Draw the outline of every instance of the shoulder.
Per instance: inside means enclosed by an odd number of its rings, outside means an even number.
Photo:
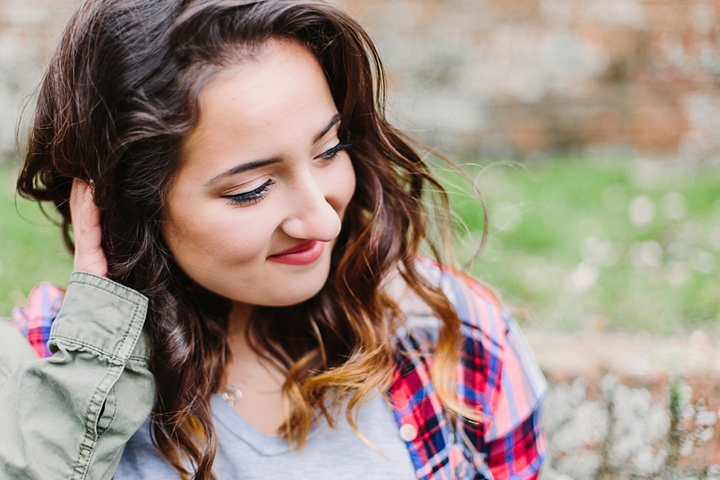
[[[518,425],[538,408],[547,389],[547,385],[521,330],[511,313],[491,290],[467,274],[421,257],[417,262],[418,270],[435,284],[440,286],[457,313],[461,323],[462,345],[459,352],[458,393],[466,403],[474,405],[491,418],[486,435],[488,439],[499,438]]]
[[[499,368],[499,364],[492,359],[500,358],[508,335],[515,326],[509,311],[503,307],[496,295],[487,287],[468,275],[456,269],[440,265],[434,261],[425,257],[418,257],[415,265],[417,270],[430,284],[440,287],[460,320],[460,331],[463,341],[463,350],[465,354],[480,357],[482,367],[492,366]],[[418,343],[426,352],[433,351],[433,344],[436,343],[441,325],[441,321],[436,315],[404,281],[398,276],[386,285],[386,291],[396,300],[404,318],[403,324],[397,333],[401,337],[409,337],[423,340]],[[478,366],[478,359],[472,359],[473,364]]]
[[[487,287],[467,274],[456,269],[446,266],[442,266],[427,258],[421,257],[415,262],[419,272],[432,283],[439,286],[453,307],[461,322],[461,332],[466,338],[484,342],[488,346],[501,344],[508,330],[508,323],[512,316],[508,310],[504,308],[496,295]]]
[[[11,325],[10,319],[0,318],[0,390],[8,379],[20,366],[23,361],[37,358],[32,348],[25,338],[17,331]]]

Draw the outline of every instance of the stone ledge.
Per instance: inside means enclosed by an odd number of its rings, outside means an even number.
[[[542,480],[628,479],[635,478],[699,479],[720,479],[720,348],[701,331],[684,338],[655,337],[645,334],[578,333],[574,334],[529,331],[526,335],[551,386],[545,407],[545,422],[548,434],[549,459]]]

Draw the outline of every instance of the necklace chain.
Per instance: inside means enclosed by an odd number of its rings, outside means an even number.
[[[260,363],[256,363],[250,373],[242,379],[239,383],[235,384],[227,384],[223,389],[221,393],[221,398],[232,407],[236,401],[241,399],[243,395],[241,388],[245,386],[252,378],[260,367]]]

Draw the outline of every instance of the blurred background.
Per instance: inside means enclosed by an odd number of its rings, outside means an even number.
[[[389,112],[395,124],[463,164],[488,199],[491,231],[488,247],[473,267],[473,273],[498,289],[506,303],[527,312],[524,318],[541,328],[648,331],[665,334],[704,330],[714,333],[720,324],[720,95],[720,1],[707,0],[341,0],[374,37],[388,70],[390,83]],[[54,228],[42,227],[34,209],[16,200],[12,187],[18,163],[16,137],[18,126],[21,140],[32,111],[31,100],[47,58],[76,1],[72,0],[0,0],[0,160],[3,190],[0,223],[0,313],[7,315],[41,279],[64,283],[69,265]],[[476,200],[461,177],[439,167],[451,191],[458,216],[458,246],[464,258],[478,245],[483,219]]]
[[[553,478],[613,478],[611,472],[659,478],[672,466],[720,469],[720,437],[717,430],[720,359],[716,347],[720,324],[720,18],[720,0],[338,0],[363,24],[377,44],[390,76],[389,114],[396,125],[459,162],[485,195],[491,217],[487,248],[471,268],[474,275],[494,287],[522,323],[552,384],[559,387],[552,390],[558,410],[570,413],[548,417],[549,430],[585,432],[583,438],[553,443]],[[16,131],[22,139],[32,107],[22,114],[36,87],[49,54],[76,1],[69,0],[0,0],[0,316],[8,316],[14,305],[22,305],[33,285],[45,280],[64,285],[72,264],[56,227],[50,226],[35,206],[15,197],[13,187],[18,165]],[[457,243],[460,259],[469,260],[481,240],[483,213],[463,176],[439,163],[436,168],[448,187],[456,213]],[[639,371],[650,374],[636,397],[617,386]],[[616,432],[613,413],[621,394],[631,408]],[[696,387],[687,359],[710,379],[707,387]],[[646,443],[606,443],[627,430]],[[694,421],[684,437],[676,433],[684,415]],[[553,359],[561,350],[575,353],[561,360]],[[600,412],[586,417],[577,410],[584,408]],[[589,355],[594,359],[586,365],[580,358]],[[653,407],[663,404],[655,418]]]

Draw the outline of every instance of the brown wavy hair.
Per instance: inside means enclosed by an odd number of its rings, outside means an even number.
[[[178,267],[161,235],[162,210],[180,157],[183,138],[196,126],[199,117],[198,94],[217,72],[256,52],[268,39],[280,37],[300,42],[318,58],[343,121],[339,134],[341,141],[352,145],[350,153],[358,181],[333,252],[330,275],[320,293],[301,304],[280,308],[256,308],[246,331],[252,348],[287,373],[283,391],[287,412],[284,433],[291,444],[302,447],[313,422],[322,414],[333,424],[335,409],[347,402],[345,413],[354,427],[353,415],[373,391],[387,391],[393,379],[394,332],[404,319],[401,309],[382,289],[383,280],[396,271],[442,320],[438,344],[431,367],[435,387],[448,410],[469,415],[453,393],[460,323],[445,294],[416,271],[415,260],[421,245],[438,259],[444,256],[444,240],[432,241],[426,203],[438,204],[441,212],[449,212],[447,197],[410,140],[385,121],[385,75],[377,52],[366,32],[341,9],[329,3],[301,0],[84,0],[73,15],[50,62],[41,87],[25,161],[16,186],[21,195],[40,201],[52,201],[61,215],[65,241],[72,250],[68,201],[74,177],[94,184],[94,199],[102,214],[102,246],[107,255],[109,277],[143,293],[150,299],[146,327],[152,343],[151,367],[158,385],[151,426],[156,447],[184,478],[213,479],[212,467],[217,447],[209,397],[222,388],[230,354],[226,339],[230,301],[196,284]],[[440,229],[449,235],[448,223]],[[188,460],[193,471],[184,469]]]

